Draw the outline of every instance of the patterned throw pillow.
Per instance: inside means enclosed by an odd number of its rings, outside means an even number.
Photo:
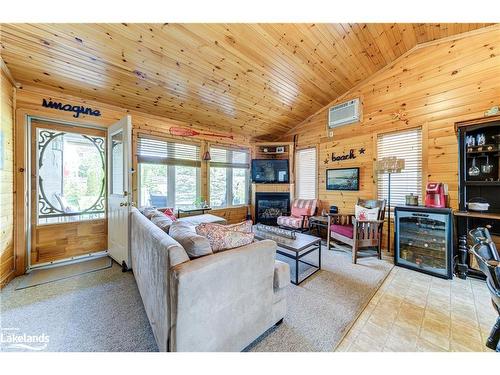
[[[177,219],[174,212],[172,208],[166,208],[163,212],[163,214],[169,218],[173,221],[176,221]]]
[[[378,219],[379,208],[375,208],[369,209],[362,206],[356,205],[355,206],[355,216],[356,220],[370,221],[374,221]]]
[[[196,232],[197,234],[207,238],[214,253],[220,251],[227,250],[243,246],[252,243],[254,239],[254,235],[251,231],[252,221],[247,221],[239,224],[229,225],[225,225],[210,223],[206,223],[196,226]]]

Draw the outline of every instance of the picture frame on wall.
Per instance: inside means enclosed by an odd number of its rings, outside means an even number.
[[[352,168],[326,169],[326,190],[356,191],[360,190],[359,189],[359,167]]]

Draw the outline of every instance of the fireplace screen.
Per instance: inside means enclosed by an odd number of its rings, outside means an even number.
[[[290,198],[288,193],[256,193],[256,202],[255,211],[256,223],[260,223],[268,225],[277,225],[277,218],[282,215],[289,215]]]

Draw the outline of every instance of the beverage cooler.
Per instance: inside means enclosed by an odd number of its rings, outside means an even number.
[[[401,206],[395,208],[395,264],[400,266],[443,278],[452,279],[452,249],[453,245],[452,234],[452,213],[451,209],[445,208],[437,208]]]

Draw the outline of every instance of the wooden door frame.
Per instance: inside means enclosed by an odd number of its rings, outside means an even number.
[[[15,172],[14,199],[14,239],[15,261],[15,276],[19,276],[25,274],[28,269],[29,264],[28,259],[30,241],[31,215],[31,203],[30,198],[31,180],[30,176],[31,144],[30,133],[31,135],[31,123],[33,120],[75,127],[90,128],[107,131],[107,127],[102,125],[76,122],[59,119],[54,117],[32,114],[26,111],[16,110],[15,135],[15,149],[14,168]]]

